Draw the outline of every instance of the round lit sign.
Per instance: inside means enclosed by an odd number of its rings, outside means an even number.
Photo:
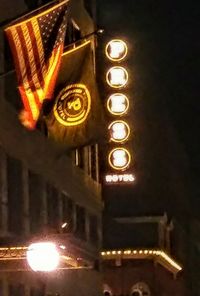
[[[69,85],[63,89],[62,90],[58,95],[56,99],[56,102],[54,106],[54,113],[55,117],[62,125],[67,126],[73,126],[78,125],[84,122],[86,119],[90,111],[91,107],[91,98],[90,93],[86,86],[82,84],[71,84],[73,85]]]
[[[106,50],[105,48],[106,55],[110,60],[115,61],[120,61],[124,59],[126,57],[128,50],[127,46],[125,42],[119,39],[113,39],[115,40],[111,40],[106,46]]]
[[[127,97],[124,94],[120,93],[114,93],[108,98],[107,103],[107,108],[110,113],[114,115],[122,115],[126,113],[129,107],[129,101]]]
[[[128,124],[124,121],[120,120],[118,120],[111,123],[108,128],[110,133],[110,137],[111,141],[116,142],[123,142],[127,140],[130,134],[130,128]]]
[[[113,66],[115,67],[110,68],[107,73],[106,76],[106,80],[109,85],[110,86],[114,88],[121,88],[125,86],[127,84],[128,80],[128,73],[125,68],[117,66]]]
[[[124,148],[119,147],[110,151],[109,155],[108,156],[108,160],[111,167],[116,170],[122,170],[126,169],[129,165],[131,160],[131,156],[128,150]]]

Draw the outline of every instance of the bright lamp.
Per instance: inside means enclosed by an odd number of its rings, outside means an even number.
[[[29,246],[27,252],[27,259],[28,263],[32,270],[37,271],[42,271],[47,272],[52,271],[56,269],[59,263],[60,256],[55,244],[51,242],[42,242],[38,243],[34,243]]]

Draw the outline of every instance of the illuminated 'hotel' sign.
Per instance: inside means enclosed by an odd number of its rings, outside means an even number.
[[[109,135],[110,142],[114,144],[108,153],[108,163],[112,173],[106,175],[105,178],[106,183],[114,184],[115,183],[131,183],[135,180],[133,174],[127,173],[127,169],[130,167],[132,160],[132,156],[128,148],[124,146],[129,139],[130,133],[130,129],[129,125],[123,117],[126,115],[129,109],[129,99],[123,92],[126,88],[128,84],[128,72],[126,68],[120,65],[119,65],[124,59],[127,55],[128,49],[126,44],[123,40],[115,39],[109,42],[106,46],[105,52],[109,60],[118,64],[113,64],[109,69],[106,74],[106,81],[111,90],[116,90],[112,93],[111,93],[107,100],[107,109],[109,113],[112,117],[115,117],[113,121],[111,121],[108,127]],[[121,90],[117,92],[116,89]],[[113,147],[116,143],[116,147]]]
[[[135,179],[134,175],[132,174],[109,174],[105,176],[105,179],[107,183],[132,183]]]

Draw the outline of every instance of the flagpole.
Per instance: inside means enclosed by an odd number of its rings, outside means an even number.
[[[104,30],[102,29],[98,29],[94,31],[84,36],[83,36],[79,39],[78,40],[66,45],[64,48],[65,50],[69,48],[70,47],[76,46],[76,45],[80,43],[84,40],[86,40],[90,38],[91,36],[95,36],[95,35],[97,36],[103,34]]]

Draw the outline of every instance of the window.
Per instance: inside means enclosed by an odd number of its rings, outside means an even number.
[[[30,292],[30,296],[44,296],[45,294],[45,285],[41,285],[41,287],[35,288],[36,287],[31,287]]]
[[[98,220],[96,216],[94,215],[90,215],[89,218],[89,233],[91,242],[95,244],[96,245],[98,245],[99,240],[98,235]]]
[[[61,194],[62,213],[62,222],[63,228],[62,226],[62,231],[66,233],[74,231],[73,230],[73,214],[74,210],[73,207],[73,203],[71,199],[64,193]]]
[[[41,230],[42,222],[42,207],[43,203],[42,201],[43,189],[40,178],[38,175],[30,171],[29,174],[29,202],[30,228],[30,232],[33,234],[38,232]]]
[[[55,187],[48,183],[47,186],[47,207],[48,225],[49,229],[47,230],[54,233],[59,231],[59,227],[61,223],[59,215],[59,195],[58,191]]]
[[[84,169],[85,167],[85,155],[84,148],[86,147],[81,147],[77,149],[77,164],[79,168]]]
[[[21,234],[23,230],[23,192],[22,185],[23,187],[22,180],[22,169],[20,161],[11,157],[7,157],[7,171],[8,193],[8,230],[13,233],[16,234]]]
[[[92,0],[84,0],[84,5],[90,16],[93,17],[94,16],[95,2]]]
[[[149,296],[151,295],[150,290],[148,286],[145,282],[139,282],[137,283],[132,287],[130,295],[133,296]]]
[[[98,154],[97,148],[97,144],[93,145],[91,145],[91,156],[90,154],[91,162],[91,176],[93,179],[97,181],[98,179],[98,159],[97,152]]]
[[[3,295],[3,280],[0,280],[0,295]]]
[[[86,218],[85,213],[85,209],[82,207],[78,205],[76,205],[76,233],[80,238],[85,239],[86,235],[85,226],[86,222],[85,220]]]
[[[8,43],[8,41],[5,37],[4,42],[4,57],[5,65],[4,69],[5,75],[1,78],[4,78],[5,89],[4,90],[6,100],[13,105],[15,109],[20,110],[22,109],[22,101],[21,101],[19,92],[17,88],[17,82],[16,73],[14,70],[13,58],[12,57],[10,47]]]
[[[12,296],[25,296],[25,289],[24,285],[20,284],[18,285],[9,285],[9,294],[7,295]]]
[[[112,290],[107,284],[104,284],[103,287],[103,295],[106,296],[112,296],[113,295]]]
[[[38,2],[40,1],[34,0],[24,0],[25,3],[30,10],[36,9],[38,6]]]
[[[81,33],[78,27],[74,21],[75,20],[69,19],[67,26],[66,34],[65,39],[65,44],[66,46],[77,41],[81,38]]]

